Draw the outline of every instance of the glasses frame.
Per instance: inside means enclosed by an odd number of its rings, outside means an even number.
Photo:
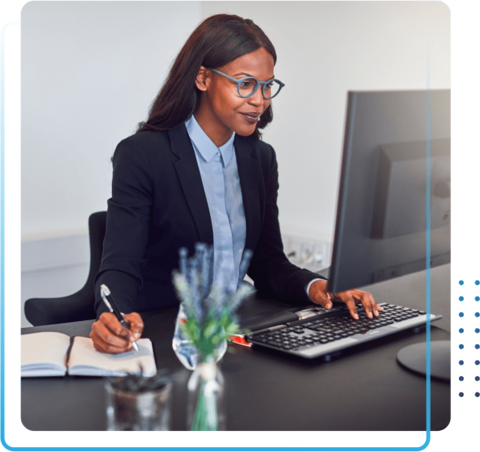
[[[251,76],[244,77],[240,79],[237,79],[226,74],[216,69],[212,68],[206,68],[227,78],[236,83],[237,83],[237,90],[240,97],[244,98],[248,98],[254,95],[257,91],[260,85],[262,88],[262,95],[264,99],[268,100],[272,99],[277,96],[285,85],[280,80],[273,78],[263,82],[259,80],[255,77]],[[249,79],[254,79],[257,83],[253,91],[248,96],[243,96],[240,92],[240,85],[243,81]],[[264,92],[266,85],[273,81],[277,82],[280,86],[279,90],[274,96],[270,97],[266,97]]]

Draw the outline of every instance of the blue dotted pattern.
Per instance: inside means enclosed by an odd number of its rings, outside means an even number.
[[[474,279],[460,278],[453,282],[456,287],[456,292],[454,295],[454,317],[456,321],[453,331],[455,339],[454,344],[455,357],[452,363],[456,369],[456,376],[453,380],[457,386],[454,397],[459,400],[480,400],[480,394],[480,344],[480,312],[479,308],[480,300],[480,279]]]

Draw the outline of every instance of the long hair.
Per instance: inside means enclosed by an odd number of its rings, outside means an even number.
[[[263,47],[272,55],[276,64],[276,53],[273,45],[263,31],[251,19],[244,19],[235,15],[219,14],[210,17],[200,24],[191,35],[176,58],[164,84],[151,106],[147,121],[138,123],[137,133],[146,130],[156,130],[163,131],[171,129],[186,121],[196,110],[200,102],[200,90],[196,87],[195,82],[200,67],[219,68],[240,57]],[[273,120],[271,103],[261,116],[251,137],[258,140],[261,136],[260,130]]]

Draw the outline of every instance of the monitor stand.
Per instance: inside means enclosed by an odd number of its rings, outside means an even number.
[[[450,341],[434,341],[430,343],[430,374],[432,378],[436,378],[444,380],[450,380]],[[402,348],[397,354],[397,361],[404,367],[409,370],[426,376],[426,343],[418,343]]]

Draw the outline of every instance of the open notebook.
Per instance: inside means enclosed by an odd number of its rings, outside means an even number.
[[[156,367],[151,340],[143,338],[138,341],[139,353],[133,351],[115,355],[101,353],[95,350],[91,339],[79,336],[72,338],[66,334],[55,332],[41,332],[21,335],[21,377],[59,376],[68,375],[95,376],[122,376],[128,373],[140,372],[140,365],[146,377],[156,374]],[[71,339],[73,343],[69,354]]]

